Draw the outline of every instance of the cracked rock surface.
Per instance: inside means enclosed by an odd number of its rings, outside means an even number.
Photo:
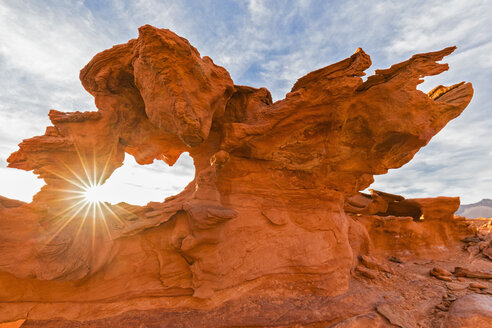
[[[138,38],[99,53],[81,70],[80,78],[85,89],[94,97],[98,112],[48,112],[52,123],[43,135],[24,140],[8,159],[10,167],[31,171],[47,183],[29,204],[0,197],[0,323],[27,327],[439,327],[464,312],[477,317],[475,327],[487,320],[492,274],[490,220],[471,220],[453,215],[459,205],[459,198],[445,197],[413,199],[374,190],[362,193],[373,181],[373,176],[406,164],[438,132],[465,109],[474,94],[470,82],[438,87],[427,94],[415,89],[425,76],[436,75],[449,68],[439,61],[454,51],[455,47],[416,55],[362,80],[371,63],[369,55],[359,48],[351,57],[301,77],[283,100],[273,102],[268,89],[235,85],[226,70],[200,54],[188,41],[172,32],[147,25],[140,28]],[[131,154],[141,166],[160,159],[172,166],[184,151],[194,159],[195,179],[178,195],[142,206],[84,202],[82,195],[87,186],[101,184],[123,163],[125,153]]]

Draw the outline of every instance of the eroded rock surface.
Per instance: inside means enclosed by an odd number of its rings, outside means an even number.
[[[468,295],[459,299],[453,304],[445,321],[445,326],[450,328],[481,327],[488,327],[492,322],[492,297],[487,295]]]
[[[446,283],[429,275],[434,259],[484,274],[490,243],[480,249],[481,257],[469,267],[461,239],[468,237],[488,241],[490,222],[475,223],[453,215],[459,205],[459,198],[409,199],[383,192],[360,193],[373,182],[373,176],[404,165],[439,131],[466,108],[473,94],[472,84],[462,82],[449,87],[439,86],[427,94],[415,89],[424,76],[435,75],[448,69],[447,64],[436,63],[454,51],[454,47],[415,56],[362,80],[372,60],[361,48],[350,57],[300,78],[283,100],[273,102],[268,89],[234,85],[227,71],[201,55],[187,41],[171,32],[146,25],[140,28],[138,38],[97,54],[79,75],[83,85],[94,97],[98,111],[66,113],[52,110],[49,114],[52,124],[44,135],[24,140],[8,160],[9,166],[34,172],[47,183],[29,204],[0,198],[0,323],[27,319],[21,327],[103,327],[128,325],[138,327],[223,327],[236,326],[294,327],[343,327],[438,326],[445,318],[433,307],[439,304]],[[88,186],[102,184],[122,164],[125,153],[132,154],[140,165],[162,160],[172,166],[184,151],[194,158],[195,179],[178,195],[142,206],[84,202],[83,193]],[[482,288],[464,289],[460,293],[488,293],[488,279]],[[450,277],[450,281],[475,278]]]

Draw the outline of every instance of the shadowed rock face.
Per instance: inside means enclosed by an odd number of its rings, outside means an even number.
[[[364,299],[355,291],[370,287],[354,278],[358,255],[377,254],[385,257],[392,249],[403,254],[436,254],[434,247],[452,247],[468,232],[464,219],[456,220],[452,217],[460,202],[456,198],[406,200],[399,196],[378,192],[368,195],[358,193],[373,183],[373,176],[404,165],[442,128],[461,113],[470,101],[474,90],[469,82],[437,87],[427,95],[416,89],[423,77],[447,71],[448,65],[436,63],[454,51],[455,47],[418,55],[361,80],[372,60],[361,48],[350,58],[302,76],[283,100],[273,103],[268,89],[234,85],[227,71],[199,53],[188,41],[168,31],[147,25],[140,28],[138,38],[99,53],[81,71],[80,78],[85,89],[94,96],[98,112],[65,113],[52,110],[49,114],[52,124],[44,135],[24,140],[8,160],[10,167],[33,171],[47,183],[29,205],[0,198],[0,259],[1,307],[0,322],[28,318],[24,326],[75,325],[97,327],[131,322],[149,327],[164,324],[199,327],[197,315],[223,326],[269,325],[268,316],[278,317],[271,326],[286,326],[311,322],[339,323],[339,328],[371,323],[383,327],[388,319],[373,311],[385,294],[375,291]],[[157,159],[172,165],[184,151],[194,157],[195,178],[181,193],[162,202],[139,206],[84,202],[82,195],[87,186],[101,184],[122,164],[125,152],[134,156],[139,164],[148,164]],[[403,234],[407,239],[395,244],[387,229]],[[446,225],[446,235],[436,238],[427,233],[434,228],[437,235]],[[294,307],[300,307],[291,316],[281,315]],[[185,314],[196,319],[178,319]]]

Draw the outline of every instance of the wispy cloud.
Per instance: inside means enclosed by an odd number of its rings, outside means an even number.
[[[469,203],[488,197],[492,197],[491,181],[492,143],[490,136],[492,129],[491,100],[492,79],[489,74],[492,63],[492,36],[489,32],[492,28],[490,18],[492,14],[492,2],[478,1],[447,1],[445,8],[435,2],[425,2],[418,6],[411,6],[402,2],[399,11],[404,12],[395,26],[395,37],[385,47],[387,57],[409,56],[414,53],[443,48],[450,45],[457,45],[459,50],[444,60],[450,64],[450,71],[434,77],[428,77],[420,88],[426,91],[439,84],[450,85],[463,80],[470,81],[474,84],[475,93],[472,102],[462,115],[447,126],[403,168],[396,170],[391,170],[389,174],[377,177],[376,182],[372,187],[399,192],[411,197],[419,197],[445,195],[450,196],[461,196],[462,202]]]
[[[199,51],[227,69],[236,83],[269,88],[275,99],[281,99],[299,77],[311,71],[350,56],[360,46],[371,55],[375,68],[383,68],[406,59],[414,53],[437,50],[450,45],[458,45],[458,51],[446,59],[452,69],[448,72],[428,79],[420,88],[427,90],[438,84],[450,84],[465,80],[474,82],[475,98],[464,114],[450,124],[406,166],[377,178],[373,187],[410,196],[462,195],[466,203],[492,196],[487,178],[492,175],[489,164],[492,160],[492,139],[489,135],[492,128],[490,109],[492,82],[489,72],[492,65],[492,22],[492,2],[476,0],[465,1],[455,0],[443,4],[439,1],[336,1],[308,0],[287,2],[278,0],[222,1],[207,0],[201,1],[116,1],[83,0],[73,1],[35,0],[25,1],[5,0],[0,3],[0,75],[9,77],[0,80],[0,158],[6,158],[21,139],[41,134],[48,123],[46,114],[50,108],[67,111],[93,109],[93,98],[83,90],[78,79],[78,72],[97,52],[136,37],[138,27],[147,23],[172,30],[189,40]],[[140,184],[128,189],[130,194],[149,195],[149,200],[157,196],[146,190],[172,189],[192,179],[193,168],[189,161],[176,164],[174,173],[166,173],[162,162],[143,167],[138,166],[127,158],[124,166],[116,171],[107,183],[118,180],[123,184]],[[13,181],[6,178],[11,170],[1,167],[0,181]],[[8,196],[10,184],[0,183],[0,194]],[[165,181],[158,180],[161,173]],[[161,185],[151,185],[155,181]]]

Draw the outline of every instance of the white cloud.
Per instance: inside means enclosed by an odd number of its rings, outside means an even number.
[[[492,192],[485,181],[491,174],[488,163],[492,160],[490,131],[492,125],[490,111],[492,80],[488,72],[492,66],[491,2],[478,0],[441,2],[437,1],[326,1],[306,0],[294,2],[253,0],[249,1],[162,1],[152,0],[96,2],[76,1],[23,1],[3,0],[0,4],[0,75],[10,77],[0,81],[0,119],[2,123],[0,134],[0,158],[6,158],[21,139],[42,133],[47,122],[46,115],[50,108],[68,111],[93,109],[92,99],[79,84],[78,72],[97,52],[137,36],[137,27],[147,23],[172,30],[190,41],[199,51],[227,69],[236,83],[269,88],[276,99],[283,98],[297,79],[308,72],[348,57],[360,46],[373,57],[374,68],[385,68],[416,53],[437,50],[450,45],[458,45],[458,51],[445,60],[450,63],[450,71],[439,76],[427,78],[421,87],[424,91],[438,84],[449,84],[467,80],[474,83],[475,97],[466,112],[447,127],[405,167],[378,178],[373,187],[414,196],[434,196],[453,193],[464,196],[465,201],[476,201],[483,197],[492,197]],[[136,168],[127,160],[123,168],[119,169],[109,181],[128,178],[128,183],[147,185],[151,172],[162,171],[161,164],[137,168],[143,172],[141,179],[131,174]],[[155,186],[133,189],[133,194],[145,195],[147,190],[157,190]],[[5,194],[8,189],[3,182],[0,186],[0,194]],[[149,191],[149,199],[158,196]]]
[[[490,108],[492,80],[488,71],[492,62],[492,36],[489,32],[492,28],[490,17],[492,13],[492,3],[485,1],[449,1],[444,7],[435,2],[423,3],[419,6],[400,8],[407,14],[399,19],[396,25],[395,36],[390,44],[385,47],[387,58],[394,58],[398,56],[440,49],[452,45],[458,45],[458,51],[443,60],[450,64],[450,71],[434,77],[428,77],[419,89],[428,90],[439,84],[449,85],[465,80],[472,82],[475,90],[474,99],[462,115],[450,123],[425,147],[420,151],[410,163],[398,170],[392,170],[386,175],[376,177],[376,182],[372,187],[400,193],[410,197],[420,197],[445,195],[450,196],[461,196],[462,203],[471,203],[487,197],[492,199],[492,190],[490,186],[492,169],[488,163],[492,162],[492,155],[489,150],[492,146],[491,130],[492,126],[492,118]]]
[[[17,150],[17,144],[23,139],[43,134],[46,126],[50,125],[47,115],[49,109],[53,108],[64,111],[85,110],[93,110],[93,99],[82,87],[78,79],[79,70],[98,52],[110,47],[115,43],[115,28],[107,30],[103,26],[115,26],[110,22],[101,22],[96,19],[82,1],[71,1],[48,3],[37,1],[5,1],[0,4],[0,72],[3,77],[10,76],[0,81],[0,119],[2,126],[0,133],[0,195],[28,202],[44,183],[29,172],[6,168],[6,159],[10,153]],[[150,164],[150,169],[137,166],[132,158],[127,158],[124,167],[119,169],[107,184],[111,202],[128,201],[137,204],[144,204],[151,200],[162,201],[165,197],[178,192],[192,179],[194,172],[189,170],[182,174],[177,174],[186,159],[182,159],[171,169],[160,163]],[[136,4],[141,10],[147,2],[141,2]],[[122,43],[130,37],[120,36]],[[135,37],[137,33],[136,27],[131,32]],[[131,16],[132,12],[128,10],[127,17]],[[156,181],[161,181],[162,185],[156,185]],[[159,173],[155,173],[155,168],[159,168]]]
[[[161,202],[167,197],[178,193],[184,189],[193,178],[194,174],[193,159],[186,153],[181,155],[176,164],[172,168],[161,161],[156,161],[149,166],[144,167],[136,163],[132,156],[126,155],[123,166],[117,169],[102,187],[106,198],[104,200],[114,204],[121,202],[125,202],[136,205],[144,205],[151,201]]]
[[[72,7],[64,6],[57,7],[53,6],[45,6],[42,2],[28,1],[7,1],[0,6],[0,55],[7,66],[17,68],[38,76],[42,79],[73,84],[74,76],[78,76],[78,71],[86,64],[97,50],[104,46],[104,42],[100,42],[101,37],[93,27],[91,14],[77,1]]]
[[[32,173],[14,169],[8,168],[0,167],[0,195],[8,198],[15,199],[27,202],[32,202],[32,196],[37,193],[44,184],[43,181],[35,178]]]

